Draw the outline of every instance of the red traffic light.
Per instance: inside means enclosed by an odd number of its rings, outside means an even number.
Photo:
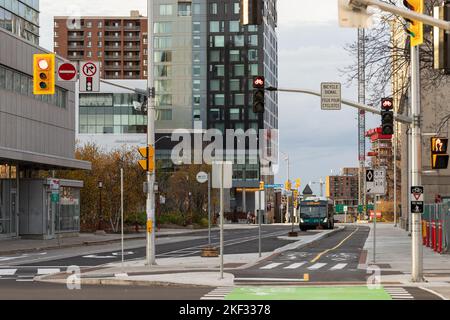
[[[392,110],[393,108],[393,99],[391,98],[383,98],[381,101],[381,108],[384,110]]]
[[[253,80],[253,88],[256,89],[264,89],[265,87],[265,78],[262,76],[255,76]]]

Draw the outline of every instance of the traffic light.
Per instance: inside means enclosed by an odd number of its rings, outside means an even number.
[[[264,113],[265,109],[265,78],[262,76],[255,76],[253,80],[253,87],[254,91],[253,98],[253,112],[257,114],[260,113]]]
[[[292,184],[290,180],[287,180],[285,183],[285,190],[290,191],[292,188]]]
[[[440,169],[447,169],[449,161],[449,155],[447,154],[448,140],[449,139],[445,138],[444,138],[435,137],[431,138],[431,166],[433,170]]]
[[[263,0],[240,0],[240,11],[241,15],[240,20],[241,25],[261,25],[263,21]]]
[[[391,98],[383,98],[381,101],[381,106],[382,112],[381,110],[382,128],[382,134],[385,135],[390,135],[394,134],[394,114],[392,110],[393,108],[393,99]]]
[[[259,190],[262,191],[265,189],[265,185],[264,181],[260,181],[260,183]]]
[[[140,154],[144,159],[138,161],[139,164],[144,171],[153,172],[155,167],[155,150],[153,146],[149,146],[147,147],[143,147],[139,148],[139,152]]]
[[[341,27],[358,28],[368,28],[372,26],[372,16],[367,9],[367,5],[357,4],[353,3],[348,0],[338,0],[338,10],[339,24]]]
[[[55,54],[33,54],[33,95],[51,95],[55,94]]]
[[[417,46],[422,44],[424,36],[423,35],[423,23],[417,20],[411,20],[405,18],[408,24],[406,28],[406,32],[410,35],[411,39],[411,47]],[[403,2],[406,7],[411,10],[417,13],[423,14],[424,10],[424,0],[404,0]]]
[[[443,70],[447,73],[450,73],[450,34],[444,30],[434,26],[433,32],[434,42],[434,68],[439,70]],[[447,21],[450,21],[450,2],[445,2],[440,6],[434,7],[434,18]]]

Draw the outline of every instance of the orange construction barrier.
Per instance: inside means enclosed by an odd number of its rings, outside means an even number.
[[[439,221],[438,234],[438,246],[437,250],[440,254],[442,251],[442,221]]]
[[[428,221],[426,221],[426,227],[427,231],[426,238],[426,246],[429,247],[430,247],[430,242],[431,244],[430,237],[430,222]]]

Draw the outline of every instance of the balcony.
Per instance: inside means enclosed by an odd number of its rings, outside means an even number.
[[[124,75],[124,79],[139,79],[141,78],[140,74],[136,73],[136,74],[131,75],[133,76],[128,75]]]
[[[141,49],[141,47],[139,46],[123,46],[123,50],[126,51],[140,51]]]
[[[106,30],[104,31],[119,31],[121,30],[121,26],[119,25],[120,26],[105,25],[104,29]]]
[[[105,48],[104,46],[105,50],[112,51],[122,51],[122,47],[120,46],[105,46]]]
[[[124,65],[124,70],[129,71],[140,71],[141,67],[140,65],[135,65],[131,66],[127,65]]]
[[[102,38],[106,41],[116,41],[120,42],[121,40],[121,36],[120,34],[118,36],[112,35],[108,35],[103,37],[105,38]]]
[[[141,37],[140,39],[140,36],[124,36],[124,41],[140,41]]]
[[[129,55],[124,55],[123,57],[124,61],[140,61],[141,59],[139,55],[127,56]]]
[[[105,64],[104,68],[106,69],[104,70],[115,70],[115,71],[123,69],[122,68],[122,66],[120,65],[111,65]]]
[[[69,33],[68,40],[71,41],[83,41],[84,39],[84,35],[75,35],[77,36],[71,35]]]
[[[131,26],[127,24],[125,25],[124,25],[123,29],[127,31],[140,31],[141,29],[141,27],[136,25],[133,25]]]
[[[81,54],[77,55],[68,55],[68,59],[71,60],[80,60],[84,59],[84,54],[81,55]]]
[[[122,56],[121,55],[117,56],[111,55],[105,55],[105,60],[108,61],[120,61],[122,60]]]

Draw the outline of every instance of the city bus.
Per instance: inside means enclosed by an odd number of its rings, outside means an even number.
[[[333,201],[327,198],[323,197],[311,197],[300,201],[299,211],[300,213],[299,226],[301,231],[305,231],[309,229],[318,229],[316,228],[333,229],[334,227],[334,206]]]

